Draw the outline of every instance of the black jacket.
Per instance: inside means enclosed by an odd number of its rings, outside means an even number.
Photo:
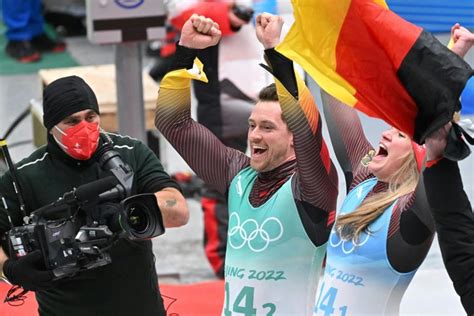
[[[447,159],[443,159],[431,168],[427,168],[424,172],[425,187],[428,198],[436,223],[436,229],[444,263],[456,291],[460,297],[464,308],[468,314],[474,314],[474,215],[472,211],[471,205],[464,190],[458,164]]]

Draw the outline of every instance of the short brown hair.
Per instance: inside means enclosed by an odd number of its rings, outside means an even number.
[[[278,98],[276,87],[275,83],[273,83],[267,86],[260,90],[259,95],[258,94],[259,101],[279,101]]]
[[[273,101],[279,102],[277,91],[275,83],[273,83],[269,85],[260,90],[258,98],[259,98],[259,102],[275,102]],[[281,116],[282,120],[287,124],[287,122],[282,112]]]

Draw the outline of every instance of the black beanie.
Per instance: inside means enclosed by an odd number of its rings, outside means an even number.
[[[55,80],[43,89],[43,123],[48,131],[65,118],[70,115],[83,110],[92,109],[98,114],[100,114],[97,99],[94,92],[86,82],[81,78],[77,76],[69,76]]]

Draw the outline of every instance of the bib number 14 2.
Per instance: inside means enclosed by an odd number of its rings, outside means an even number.
[[[238,315],[253,316],[257,314],[257,310],[254,306],[254,296],[255,288],[253,287],[244,286],[235,299],[233,303],[231,309],[230,300],[229,285],[227,281],[225,284],[225,297],[224,310],[223,315],[226,316]],[[273,316],[276,310],[275,304],[271,303],[266,303],[261,306],[266,310],[266,316]]]

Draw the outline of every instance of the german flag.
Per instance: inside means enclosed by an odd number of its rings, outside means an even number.
[[[383,0],[292,0],[295,22],[283,42],[277,47],[278,51],[301,65],[323,89],[341,101],[373,117],[379,118],[409,135],[413,139],[421,145],[429,133],[439,128],[451,120],[455,111],[459,111],[461,107],[459,97],[467,81],[472,75],[472,69],[466,62],[443,45],[429,33],[399,17],[389,9]]]

